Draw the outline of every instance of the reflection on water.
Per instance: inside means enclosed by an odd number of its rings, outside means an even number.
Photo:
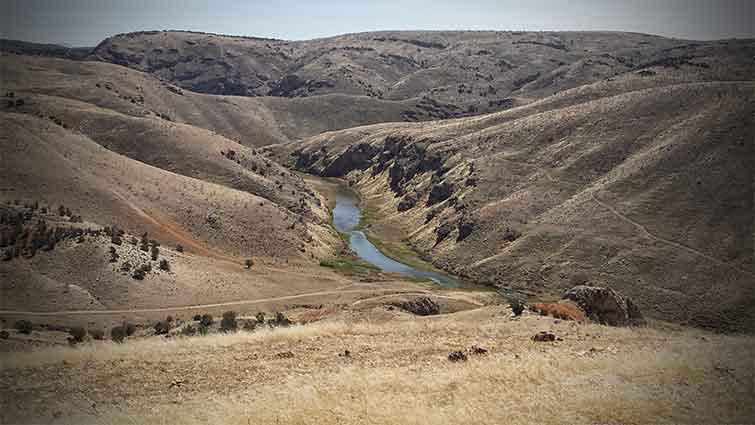
[[[358,206],[358,202],[355,196],[347,193],[338,193],[336,200],[336,205],[333,211],[333,219],[334,227],[340,232],[349,235],[349,247],[362,259],[386,272],[400,273],[419,278],[426,278],[446,287],[458,287],[458,282],[449,276],[434,272],[422,271],[387,257],[374,246],[361,231],[355,230],[359,224],[361,216],[361,210]]]

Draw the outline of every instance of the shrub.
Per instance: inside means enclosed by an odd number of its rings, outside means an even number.
[[[517,239],[521,236],[521,233],[515,229],[513,229],[509,227],[508,227],[504,230],[503,235],[503,239],[508,242],[512,242]]]
[[[162,259],[160,262],[159,266],[161,270],[168,272],[170,271],[170,265],[167,259]]]
[[[154,326],[155,334],[158,335],[168,334],[170,330],[170,323],[166,320],[162,321],[160,321],[156,322]]]
[[[113,341],[118,343],[122,343],[126,337],[132,335],[134,332],[129,333],[129,327],[128,329],[129,324],[125,324],[118,326],[112,328],[110,334]]]
[[[253,261],[252,259],[249,259],[245,260],[245,266],[248,270],[249,269],[253,266]]]
[[[525,303],[521,300],[517,298],[512,298],[508,300],[512,310],[512,311],[515,316],[520,316],[523,312],[525,309]]]
[[[0,339],[8,339],[10,335],[6,330],[2,330],[1,332],[0,330]]]
[[[265,322],[265,313],[263,312],[258,312],[255,317],[258,323],[260,324],[264,324]]]
[[[181,330],[181,335],[188,336],[194,336],[197,332],[197,330],[193,325],[189,324]]]
[[[280,312],[276,312],[275,315],[274,321],[275,325],[280,326],[288,326],[290,325],[290,321],[284,314]]]
[[[202,317],[201,315],[197,314],[193,316],[193,320],[196,321],[200,321]]]
[[[130,271],[132,266],[131,266],[130,262],[126,261],[121,266],[121,271],[125,271],[126,272]]]
[[[20,333],[24,334],[28,334],[32,333],[33,325],[30,321],[26,320],[19,320],[15,322],[15,327],[18,331]]]
[[[81,327],[73,327],[69,329],[69,334],[71,335],[68,339],[69,342],[73,344],[83,342],[85,337],[87,333],[85,329]]]
[[[198,327],[198,333],[203,336],[207,335],[209,332],[208,326],[205,325],[200,323],[200,324]]]
[[[159,251],[159,247],[158,249],[157,245],[152,245],[151,252],[151,256],[153,261],[155,261],[158,259]]]
[[[207,327],[211,326],[214,323],[213,316],[209,314],[203,314],[200,320],[200,324]]]
[[[233,311],[227,311],[223,313],[221,322],[220,327],[223,332],[227,332],[236,331],[238,327],[237,319],[237,313]]]
[[[104,338],[104,331],[100,329],[90,329],[88,332],[94,340],[103,340]]]
[[[257,325],[257,321],[255,320],[245,320],[243,326],[243,330],[248,331],[253,331],[256,329]]]
[[[176,251],[182,253],[184,252],[184,249],[182,245],[178,244],[176,247]]]
[[[116,225],[112,225],[111,230],[110,228],[111,243],[116,245],[120,245],[122,244],[121,233],[117,227]]]
[[[145,276],[145,272],[143,271],[141,267],[136,269],[135,269],[132,275],[132,278],[136,280],[143,280]]]
[[[109,262],[114,263],[118,261],[119,256],[115,248],[111,246],[110,249],[110,257]]]

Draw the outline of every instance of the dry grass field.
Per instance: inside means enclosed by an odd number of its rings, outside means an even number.
[[[104,342],[40,350],[21,356],[1,354],[0,383],[4,389],[3,423],[35,423],[44,422],[82,424],[180,423],[275,424],[403,424],[598,423],[621,424],[673,423],[751,423],[754,407],[752,354],[755,344],[751,336],[726,336],[663,325],[637,329],[578,324],[530,314],[514,319],[505,304],[422,318],[387,310],[383,305],[359,312],[348,310],[329,319],[304,326],[202,337],[137,340],[120,345]],[[468,349],[475,344],[489,350],[484,354],[468,354],[468,361],[451,362],[447,357],[451,351]],[[530,338],[539,331],[553,331],[560,339],[554,342],[535,342]]]

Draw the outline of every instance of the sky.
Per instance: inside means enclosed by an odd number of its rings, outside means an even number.
[[[0,38],[79,46],[94,46],[108,36],[131,31],[175,29],[298,40],[377,30],[519,30],[542,31],[571,30],[610,30],[648,33],[684,39],[705,40],[725,38],[755,38],[754,0],[571,0],[567,1],[539,0],[512,1],[506,0],[375,0],[369,1],[343,0],[321,1],[312,0],[262,1],[136,0],[0,0]]]

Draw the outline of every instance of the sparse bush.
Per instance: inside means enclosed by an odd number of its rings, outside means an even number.
[[[6,330],[2,330],[1,332],[0,330],[0,339],[8,339],[10,335]]]
[[[123,341],[127,336],[127,332],[125,327],[123,326],[117,326],[112,328],[110,334],[113,341],[118,343],[122,343]]]
[[[260,324],[264,324],[265,322],[265,313],[263,312],[258,312],[255,317],[258,323]]]
[[[159,251],[159,247],[158,249],[157,245],[152,245],[151,250],[151,256],[153,261],[155,261],[158,259]]]
[[[69,343],[74,344],[78,343],[83,342],[87,334],[86,330],[82,327],[73,327],[69,329],[70,336],[68,339]]]
[[[521,316],[521,315],[525,309],[525,303],[521,300],[518,298],[510,298],[509,301],[512,311],[515,316]]]
[[[110,249],[110,257],[109,262],[114,263],[118,261],[119,257],[119,256],[115,248],[111,246]]]
[[[135,269],[132,275],[132,278],[136,280],[143,280],[146,274],[145,273],[142,269],[142,267]]]
[[[127,272],[131,270],[132,266],[130,263],[131,262],[125,261],[121,266],[121,271]]]
[[[197,329],[191,324],[189,324],[181,330],[181,335],[186,336],[193,336],[197,333]]]
[[[200,324],[198,327],[198,333],[203,336],[207,335],[209,333],[209,329],[208,326],[205,325],[200,323]]]
[[[290,321],[284,314],[280,312],[276,312],[275,315],[274,322],[276,326],[289,326],[291,322]]]
[[[503,233],[503,239],[508,242],[512,242],[517,239],[521,236],[521,233],[515,229],[508,227],[507,226]]]
[[[253,331],[256,329],[257,325],[257,321],[255,320],[245,320],[243,324],[243,330],[248,331]]]
[[[155,334],[157,335],[161,335],[168,334],[170,330],[170,323],[166,320],[162,321],[160,321],[156,322],[154,326]]]
[[[253,266],[253,261],[252,259],[249,259],[245,260],[245,266],[248,270],[249,269]]]
[[[135,325],[132,323],[125,322],[123,325],[124,328],[127,336],[131,336],[135,333],[136,329],[136,325]]]
[[[220,327],[223,332],[229,332],[236,331],[238,327],[237,319],[237,313],[233,311],[227,311],[223,313],[221,322]]]
[[[104,331],[100,329],[90,329],[88,332],[94,340],[103,340],[104,338]]]
[[[167,259],[162,259],[160,262],[159,266],[161,270],[168,272],[171,270],[170,265]]]
[[[176,251],[182,253],[184,252],[184,249],[182,245],[178,244],[176,247]]]
[[[26,320],[19,320],[15,322],[15,327],[18,331],[20,333],[25,334],[29,334],[31,333],[33,329],[33,325],[30,321]]]
[[[200,321],[202,317],[201,315],[197,314],[193,316],[193,320],[196,321]]]
[[[213,316],[209,314],[205,314],[201,316],[200,320],[200,324],[207,327],[211,326],[214,322]]]

